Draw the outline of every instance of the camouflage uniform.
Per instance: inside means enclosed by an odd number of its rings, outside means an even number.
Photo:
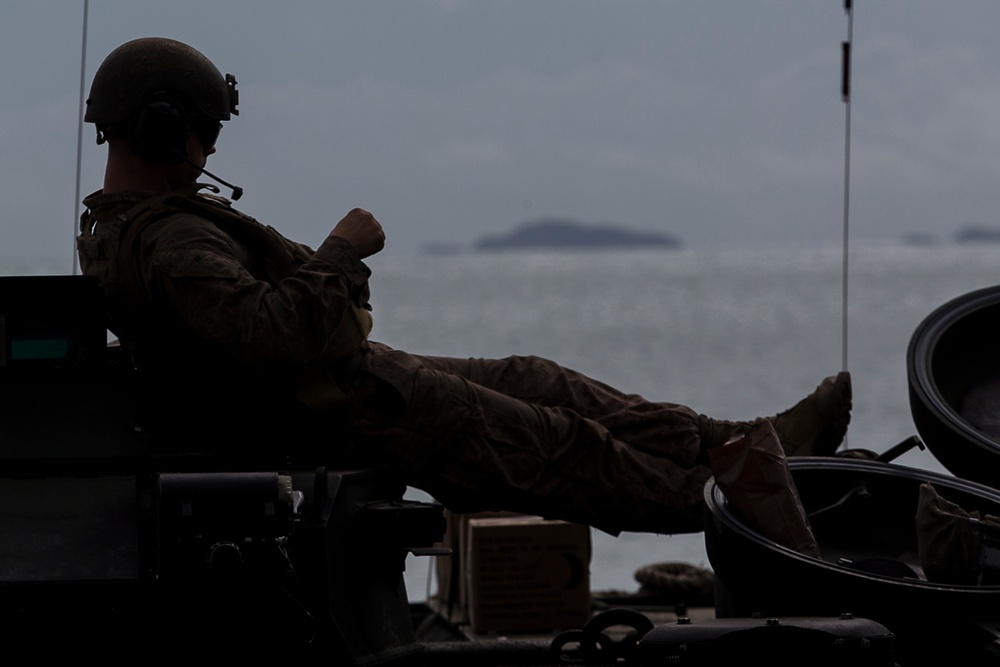
[[[368,269],[345,240],[329,236],[315,252],[250,219],[233,227],[185,206],[193,190],[168,201],[137,193],[88,196],[79,245],[84,272],[99,276],[111,300],[116,332],[145,346],[147,360],[167,366],[180,363],[251,377],[256,382],[285,386],[289,392],[317,370],[336,378],[351,407],[332,416],[346,423],[364,463],[402,472],[410,484],[426,490],[454,510],[507,509],[586,523],[608,531],[688,532],[701,530],[702,488],[709,475],[700,451],[699,416],[688,408],[629,395],[536,356],[486,360],[415,356],[359,337],[351,351],[352,331],[357,332],[357,315],[368,300]],[[139,231],[126,232],[147,201],[156,202]],[[342,370],[355,357],[348,378]]]

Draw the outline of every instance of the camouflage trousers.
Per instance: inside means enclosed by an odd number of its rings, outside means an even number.
[[[350,430],[364,462],[400,471],[410,485],[423,489],[454,511],[508,510],[588,524],[614,534],[623,531],[673,533],[702,531],[703,487],[710,473],[700,452],[699,415],[685,406],[653,402],[622,392],[548,360],[535,357],[513,357],[497,360],[416,356],[372,342],[347,395],[351,400]]]

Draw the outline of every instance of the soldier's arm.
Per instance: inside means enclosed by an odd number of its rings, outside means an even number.
[[[167,220],[144,233],[141,264],[150,288],[150,299],[157,308],[166,310],[181,327],[219,352],[243,364],[266,367],[310,364],[324,361],[336,352],[326,348],[351,307],[366,299],[369,270],[362,262],[358,252],[348,240],[331,235],[295,273],[274,285],[255,279],[239,260],[239,250],[230,238],[212,224],[194,216],[180,215]]]

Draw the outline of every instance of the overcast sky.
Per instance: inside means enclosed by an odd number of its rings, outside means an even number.
[[[373,211],[388,231],[388,252],[413,253],[430,243],[467,243],[530,219],[563,216],[589,222],[607,221],[674,233],[689,244],[838,243],[842,232],[845,108],[840,99],[840,43],[847,37],[847,18],[841,0],[731,1],[443,0],[315,2],[91,0],[86,58],[86,87],[104,56],[120,43],[141,36],[166,36],[190,43],[239,80],[242,114],[225,127],[209,168],[247,190],[239,208],[300,241],[316,245],[346,211],[357,205]],[[852,154],[852,241],[893,240],[917,231],[947,237],[964,224],[1000,224],[1000,3],[994,1],[855,1]],[[83,1],[9,0],[0,5],[0,202],[0,262],[53,258],[71,267]],[[84,127],[83,195],[101,186],[104,149],[95,145],[92,125]]]

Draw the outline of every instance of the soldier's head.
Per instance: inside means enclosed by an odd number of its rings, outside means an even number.
[[[192,136],[196,137],[207,154],[212,151],[222,123],[237,114],[238,97],[235,78],[229,74],[223,76],[208,58],[190,46],[168,38],[143,38],[127,42],[110,53],[98,69],[93,80],[84,120],[97,125],[97,143],[124,141],[135,155],[154,163],[168,165],[201,157],[188,155]]]

